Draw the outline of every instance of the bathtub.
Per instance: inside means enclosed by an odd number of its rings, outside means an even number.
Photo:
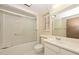
[[[0,51],[0,55],[36,55],[33,48],[34,46],[34,44],[35,46],[37,42],[35,41],[31,41],[33,42],[30,42],[18,45],[11,47],[10,47],[6,49],[1,49]]]

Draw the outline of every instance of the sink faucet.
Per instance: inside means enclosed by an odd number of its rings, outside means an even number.
[[[57,40],[61,40],[61,38],[56,37]]]

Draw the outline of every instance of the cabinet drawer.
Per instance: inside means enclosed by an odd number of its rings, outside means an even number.
[[[47,47],[45,47],[44,54],[47,55],[56,55],[56,52]]]

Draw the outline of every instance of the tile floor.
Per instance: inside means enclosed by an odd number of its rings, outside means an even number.
[[[32,42],[26,43],[12,47],[5,49],[1,49],[0,51],[0,55],[39,55],[35,53],[33,48],[36,43],[36,41]]]

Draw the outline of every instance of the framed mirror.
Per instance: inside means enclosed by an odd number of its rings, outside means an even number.
[[[53,24],[54,22],[53,27],[53,35],[60,36],[65,36],[66,37],[79,39],[79,6],[75,6],[77,7],[74,7],[71,9],[66,10],[56,14],[56,17],[54,19]],[[74,12],[75,11],[77,12]],[[52,16],[53,16],[53,15],[52,14]]]

